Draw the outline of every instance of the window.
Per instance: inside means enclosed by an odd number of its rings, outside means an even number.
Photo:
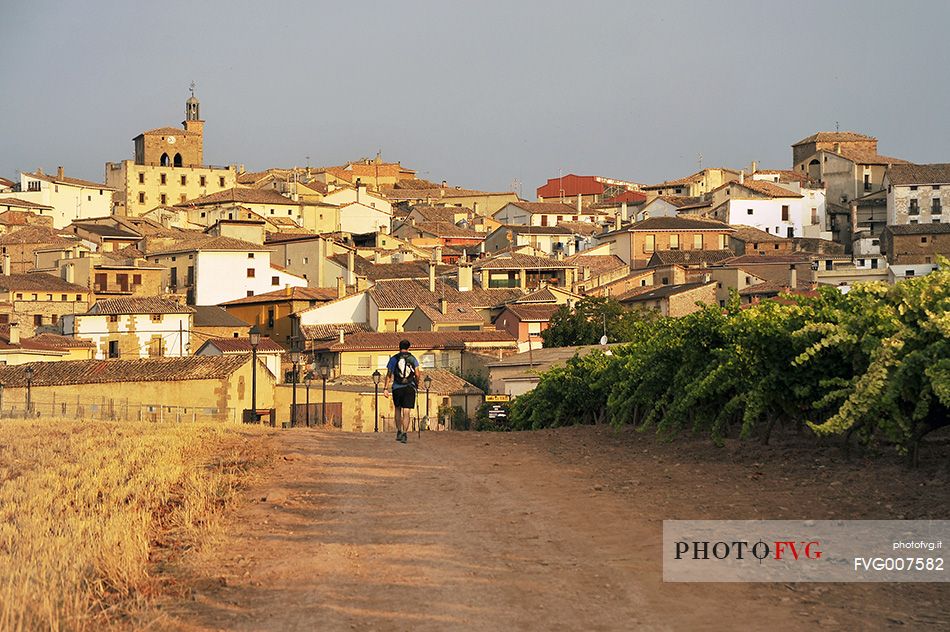
[[[133,277],[133,285],[141,285],[142,281],[142,275],[140,274],[134,274]]]
[[[181,175],[180,178],[180,182],[182,186],[185,186],[187,183],[187,179],[186,175]]]
[[[187,201],[187,197],[186,194],[181,194],[180,197],[180,203],[184,203]]]
[[[789,221],[789,206],[787,205],[782,205],[781,209],[781,213],[782,221]]]
[[[23,294],[21,293],[17,293],[16,295],[16,299],[21,300],[23,299]]]
[[[75,296],[75,300],[78,302],[82,301],[82,295],[80,294],[76,294]]]
[[[267,317],[268,328],[273,328],[275,324],[275,308],[271,307],[272,308],[268,308],[268,312]]]
[[[246,296],[249,297],[255,296],[254,295],[254,291],[250,290],[246,292]]]
[[[915,273],[913,269],[909,269],[905,272],[905,276],[907,277],[911,277],[915,275]]]
[[[749,276],[745,276],[745,283],[746,285],[750,285],[751,283],[751,277]]]
[[[918,186],[917,185],[914,185],[910,186],[910,188],[911,191],[916,191],[918,190]]]
[[[932,214],[941,214],[942,210],[941,209],[941,202],[940,198],[932,198]]]
[[[669,238],[669,246],[670,250],[679,250],[679,234],[672,234]]]
[[[693,238],[693,249],[703,249],[703,234],[696,234]]]
[[[62,294],[60,300],[63,301],[68,301],[68,295],[66,294]]]
[[[145,202],[145,193],[143,192],[139,192],[138,196],[138,200],[140,204],[144,204]]]
[[[368,370],[371,366],[371,356],[359,356],[357,360],[357,368],[363,370]]]
[[[160,204],[162,205],[166,205],[167,203],[167,198],[166,194],[161,194],[160,197]]]
[[[160,175],[160,183],[161,185],[165,185],[167,180],[166,176],[167,175],[163,173],[161,174]]]
[[[247,268],[246,274],[247,278],[254,278],[255,276],[255,269],[253,268]]]
[[[34,315],[34,326],[42,326],[43,322],[43,318],[42,315],[36,314],[38,315]]]
[[[940,190],[941,186],[942,185],[933,185],[932,188],[933,191],[937,191]]]
[[[113,340],[108,342],[108,358],[119,358],[119,346],[118,341]]]
[[[119,319],[118,315],[110,315],[109,318],[109,322],[112,323],[117,323]]]
[[[747,215],[753,215],[753,210],[752,208],[748,208],[747,211]]]
[[[386,319],[385,324],[384,331],[394,332],[398,330],[398,320],[394,319]]]
[[[151,322],[153,322],[157,323],[161,322],[163,317],[162,314],[150,314]]]
[[[308,257],[304,257],[303,260],[303,264],[305,265],[309,263]],[[385,245],[385,241],[384,240],[383,245]]]
[[[223,188],[225,185],[225,179],[222,175],[222,177],[219,177],[219,186]]]
[[[206,185],[206,176],[203,175],[199,177],[199,186],[201,187],[205,187]]]
[[[653,252],[655,249],[655,235],[650,234],[644,236],[644,244],[643,248],[644,252]]]
[[[668,285],[669,283],[669,278],[667,277],[662,277],[661,282],[662,285]]]
[[[864,174],[864,191],[871,191],[871,189],[870,174]]]
[[[918,200],[914,199],[911,199],[908,213],[911,215],[915,215],[919,214],[919,207]]]
[[[248,253],[247,258],[250,259],[254,259],[255,257],[255,253]]]
[[[922,244],[926,244],[928,240],[929,239],[925,236],[922,236],[920,239],[920,243]]]
[[[138,180],[139,184],[144,184],[145,176],[145,174],[141,172],[139,173],[138,174]]]
[[[271,281],[273,286],[278,286],[279,284],[279,277],[277,276],[272,276],[272,280]]]
[[[420,364],[422,368],[435,368],[435,355],[431,353],[426,353],[428,354],[423,354],[421,359]]]
[[[818,222],[818,217],[817,208],[813,207],[811,209],[811,224],[817,224]]]

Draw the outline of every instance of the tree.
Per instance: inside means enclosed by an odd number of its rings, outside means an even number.
[[[549,328],[541,333],[545,347],[556,347],[597,344],[606,330],[609,342],[623,342],[631,340],[636,323],[656,318],[655,312],[641,310],[632,310],[625,307],[615,299],[608,297],[586,297],[576,303],[573,309],[562,305],[552,317]]]

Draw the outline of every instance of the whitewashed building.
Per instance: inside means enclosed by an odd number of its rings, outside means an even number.
[[[98,301],[86,314],[66,314],[61,319],[64,335],[91,340],[95,346],[94,359],[131,359],[155,357],[182,357],[190,355],[190,335],[194,310],[173,300],[156,297],[124,297]]]
[[[31,173],[20,173],[20,184],[11,188],[11,197],[50,208],[39,210],[39,214],[52,216],[54,228],[63,228],[75,221],[89,218],[107,216],[112,213],[114,188],[98,183],[65,176],[63,167],[59,167],[56,175],[44,174],[42,170]]]

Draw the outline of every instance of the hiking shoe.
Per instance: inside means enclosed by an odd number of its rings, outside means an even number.
[[[398,440],[403,443],[406,444],[407,442],[408,436],[406,432],[402,432],[401,435]]]

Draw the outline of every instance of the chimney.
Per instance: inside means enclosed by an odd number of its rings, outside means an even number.
[[[576,209],[579,215],[582,211],[582,198],[581,193],[577,195],[576,205]]]
[[[711,274],[707,272],[705,273],[704,273],[702,277],[703,279],[703,283],[707,284],[711,282]]]
[[[2,259],[2,275],[6,276],[10,275],[11,271],[11,256],[8,254],[3,254]]]
[[[788,274],[789,287],[793,290],[797,288],[797,271],[793,263],[792,265],[789,266],[789,276]]]
[[[461,258],[458,268],[458,291],[463,292],[469,291],[472,289],[473,281],[473,267],[467,263],[463,263]]]
[[[58,166],[57,171],[57,179],[62,180],[64,177],[64,167],[62,166]]]
[[[841,151],[841,148],[840,143],[835,143],[834,145],[834,149],[835,153],[840,155]]]
[[[755,161],[753,160],[751,164],[751,173],[753,174],[757,172],[757,161]]]
[[[345,342],[345,335],[344,328],[343,330],[342,328],[338,330],[338,343],[340,344],[344,344]]]
[[[292,296],[293,292],[291,285],[288,283],[289,284],[285,284],[285,288],[284,295],[288,297]]]
[[[365,291],[368,287],[368,281],[366,277],[362,276],[357,276],[356,281],[356,288],[357,292],[361,292]]]
[[[346,294],[346,285],[343,276],[337,276],[337,294],[338,298],[343,298]]]
[[[744,169],[740,171],[739,183],[742,184],[744,184],[744,180],[745,174]]]
[[[622,218],[625,222],[628,218],[629,220],[628,213],[628,209],[627,202],[623,201],[621,205],[621,209],[620,213]]]
[[[9,324],[9,345],[20,345],[20,330],[18,322],[14,322]]]
[[[361,182],[361,178],[357,178],[356,181],[356,203],[360,203],[360,194]]]
[[[622,222],[621,216],[620,214],[616,214],[614,220],[614,230],[620,230],[621,226],[621,220]]]
[[[434,261],[437,265],[443,261],[443,250],[442,246],[436,246],[434,250]]]
[[[478,203],[479,202],[475,201],[472,203],[472,207],[473,215],[477,215],[478,213]]]
[[[439,309],[441,314],[447,315],[448,309],[448,301],[444,297],[439,299]]]
[[[347,284],[353,284],[355,275],[355,251],[351,249],[352,250],[348,250],[347,257]]]
[[[436,267],[434,262],[430,261],[428,265],[429,287],[429,291],[434,294],[436,290]]]
[[[440,198],[444,198],[445,189],[444,182],[443,180],[443,185],[439,190]]]

